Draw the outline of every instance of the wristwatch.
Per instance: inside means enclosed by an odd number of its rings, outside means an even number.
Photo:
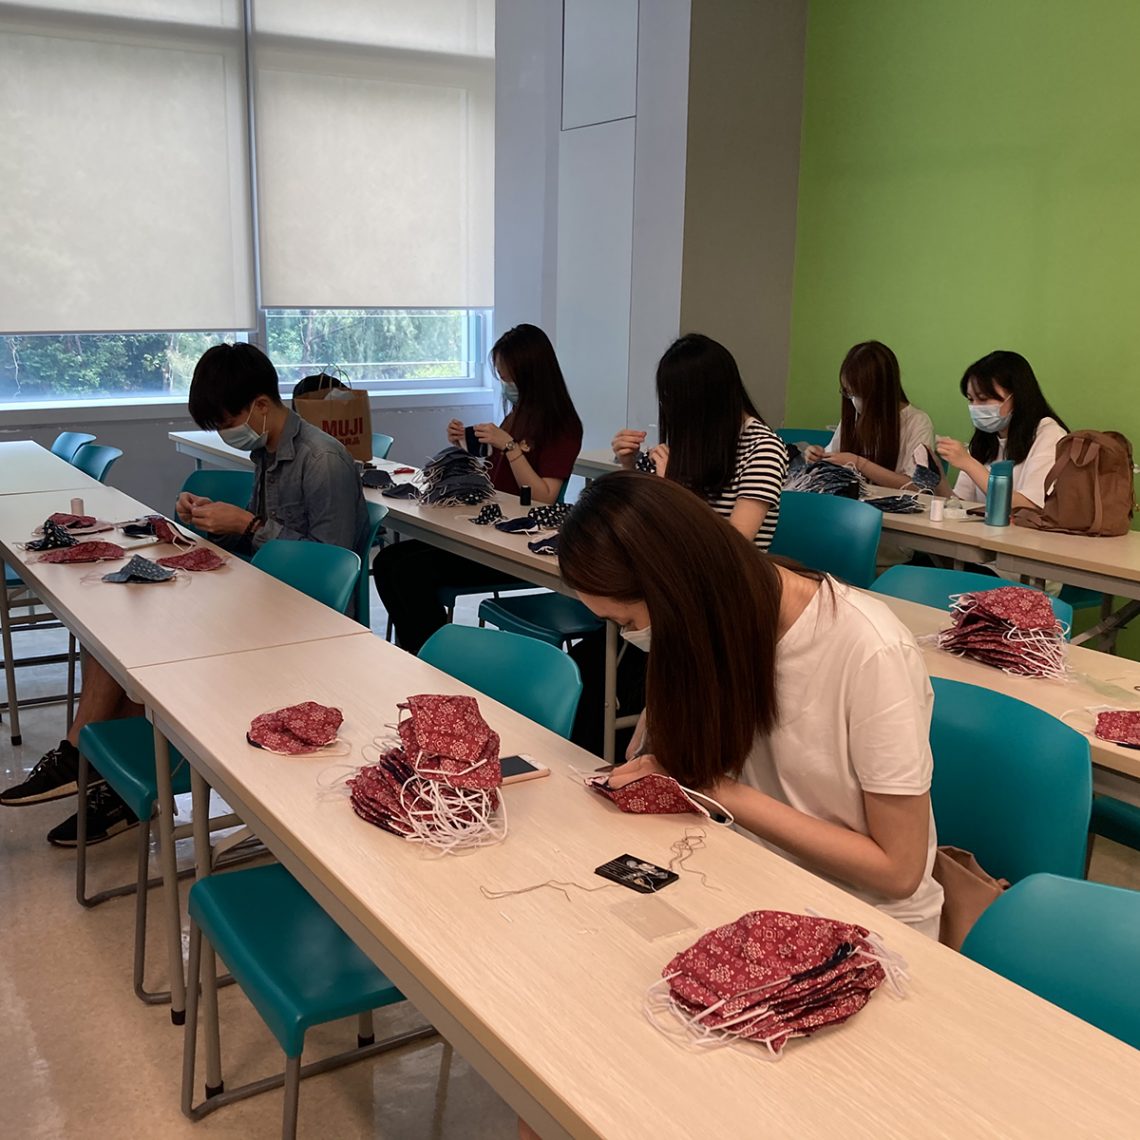
[[[530,452],[530,445],[525,441],[518,442],[511,438],[503,449],[504,454],[508,454],[516,449],[523,454]]]

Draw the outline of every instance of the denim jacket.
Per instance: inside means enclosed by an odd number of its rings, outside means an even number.
[[[368,516],[355,463],[339,441],[290,412],[273,453],[259,447],[250,454],[255,466],[254,492],[248,510],[266,520],[253,536],[253,552],[273,539],[317,541],[359,551],[368,531]]]

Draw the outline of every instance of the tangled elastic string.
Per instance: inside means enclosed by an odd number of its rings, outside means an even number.
[[[606,883],[596,886],[588,887],[572,881],[548,880],[521,888],[501,890],[493,890],[481,885],[479,889],[484,898],[491,900],[497,900],[513,896],[520,895],[547,888],[559,891],[568,901],[572,901],[572,897],[569,892],[569,887],[587,893],[594,893],[598,891],[609,889],[617,884]]]
[[[480,789],[455,788],[445,783],[414,776],[406,782],[401,791],[401,800],[407,812],[407,822],[411,830],[410,840],[424,843],[447,853],[498,843],[506,838],[508,828],[505,804],[497,793]]]

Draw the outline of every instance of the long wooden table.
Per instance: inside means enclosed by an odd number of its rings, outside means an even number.
[[[20,547],[52,512],[69,510],[68,490],[3,496],[0,500],[0,558],[7,563],[135,700],[139,699],[131,671],[149,665],[198,658],[213,659],[247,650],[329,638],[369,637],[360,625],[239,559],[230,559],[225,567],[211,572],[180,575],[168,583],[104,584],[99,577],[123,563],[57,564],[38,562],[39,554]],[[173,933],[179,926],[176,864],[173,840],[173,804],[165,741],[156,737],[156,772],[159,794],[158,818],[171,977],[172,1011],[184,1009],[181,942]],[[153,512],[141,502],[95,482],[84,494],[84,510],[106,521],[121,522]],[[19,735],[9,619],[4,606],[4,641],[9,707],[14,735]],[[148,545],[137,550],[152,559],[177,552],[172,546]],[[121,533],[113,531],[93,538],[122,539]]]
[[[0,492],[2,496],[57,490],[71,490],[76,497],[99,485],[98,481],[33,441],[20,440],[0,443]]]
[[[245,745],[244,732],[256,712],[305,699],[336,705],[346,714],[341,733],[359,763],[362,748],[396,720],[396,703],[413,693],[471,690],[378,639],[363,636],[142,668],[132,674],[158,726],[249,824],[273,852],[458,1050],[546,1140],[565,1137],[640,1140],[645,1137],[858,1136],[952,1137],[1133,1136],[1140,1106],[1136,1052],[730,830],[706,826],[706,849],[691,856],[688,873],[659,896],[637,896],[617,886],[598,891],[542,889],[490,901],[481,892],[523,889],[552,879],[599,887],[593,868],[626,851],[665,865],[693,817],[629,816],[581,787],[575,768],[593,767],[593,758],[486,697],[479,704],[507,753],[526,752],[552,767],[552,776],[505,789],[510,831],[504,843],[459,857],[435,857],[356,818],[346,797],[327,790],[346,759],[268,756]],[[670,958],[706,929],[763,907],[820,913],[873,926],[910,963],[910,993],[901,1001],[881,991],[858,1016],[836,1031],[791,1044],[781,1064],[748,1050],[687,1051],[653,1030],[642,1013],[643,996]]]

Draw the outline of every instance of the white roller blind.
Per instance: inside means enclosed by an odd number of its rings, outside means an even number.
[[[238,0],[106,0],[81,6],[49,1],[0,7],[0,333],[247,328],[254,323],[241,13]]]
[[[257,154],[262,296],[265,307],[485,307],[493,303],[494,4],[489,0],[334,0],[318,5],[299,0],[263,0],[254,7]]]

